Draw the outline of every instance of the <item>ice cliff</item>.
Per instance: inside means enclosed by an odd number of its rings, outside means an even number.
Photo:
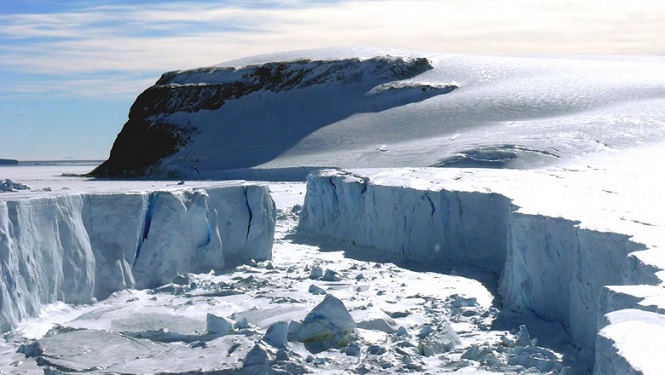
[[[638,332],[662,331],[665,326],[661,268],[653,249],[635,241],[627,234],[593,229],[580,225],[580,221],[523,210],[512,199],[520,195],[520,188],[498,189],[490,184],[478,184],[463,182],[472,172],[465,175],[453,170],[403,170],[328,170],[309,174],[304,208],[300,220],[300,230],[322,234],[363,246],[369,246],[447,270],[469,266],[494,275],[504,308],[532,312],[546,320],[560,322],[580,349],[579,356],[591,368],[595,364],[596,374],[643,373],[659,373],[645,370],[654,363],[639,349],[651,345],[663,347],[660,339],[650,339],[647,345]],[[529,195],[539,195],[536,184],[521,187]],[[643,227],[657,234],[657,226],[649,224]],[[530,173],[527,180],[538,180],[538,174]],[[544,196],[539,201],[550,199],[557,200],[556,196]],[[640,326],[631,332],[631,322]],[[502,176],[507,179],[518,180],[515,176]],[[607,221],[608,212],[603,212],[603,220]],[[625,309],[640,309],[637,314]]]
[[[218,183],[202,187],[136,192],[84,193],[44,196],[36,198],[0,200],[0,328],[5,332],[23,318],[37,315],[43,305],[59,301],[74,304],[89,303],[93,298],[104,299],[112,293],[127,288],[150,288],[169,282],[177,275],[191,272],[204,273],[254,259],[263,260],[270,258],[274,233],[275,209],[267,187],[240,183]]]

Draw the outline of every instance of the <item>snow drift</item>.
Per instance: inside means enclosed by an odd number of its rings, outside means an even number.
[[[372,247],[446,269],[469,266],[494,275],[505,308],[532,312],[546,320],[560,322],[580,349],[580,357],[591,366],[596,358],[597,374],[624,373],[630,367],[636,374],[645,359],[635,354],[633,340],[640,340],[636,334],[631,334],[626,317],[621,319],[624,328],[613,327],[614,317],[605,321],[603,316],[610,312],[629,308],[649,311],[653,314],[663,313],[665,305],[653,296],[663,296],[661,287],[633,286],[619,286],[639,280],[656,284],[658,267],[651,263],[651,277],[644,277],[647,267],[635,259],[648,252],[645,245],[635,242],[626,234],[593,230],[581,226],[579,221],[524,212],[511,200],[520,193],[513,188],[496,193],[502,186],[465,184],[455,170],[403,170],[356,170],[352,172],[329,170],[311,174],[308,178],[307,193],[300,223],[301,230],[325,235],[364,246]],[[649,320],[648,325],[662,327],[663,317]],[[632,319],[640,324],[640,315],[632,314]],[[608,324],[599,335],[597,330]],[[531,174],[530,179],[537,179],[537,175]]]
[[[5,332],[23,318],[37,315],[43,305],[57,301],[79,304],[105,298],[113,292],[127,288],[152,288],[168,282],[178,275],[190,272],[204,273],[253,259],[261,260],[270,259],[274,232],[275,208],[266,186],[237,183],[227,183],[201,187],[127,193],[85,193],[48,196],[30,199],[0,199],[0,326]]]

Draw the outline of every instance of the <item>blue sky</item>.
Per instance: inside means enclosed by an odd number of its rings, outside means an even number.
[[[140,1],[92,0],[86,1],[22,0],[0,2],[0,157],[32,160],[72,158],[105,159],[117,134],[126,120],[130,106],[138,94],[157,80],[164,71],[211,65],[246,56],[290,50],[335,46],[381,46],[456,53],[492,54],[665,54],[665,2],[658,0],[623,1],[615,0],[590,0],[579,2],[566,0],[497,2],[493,0],[409,0],[315,1],[293,0],[233,1]]]

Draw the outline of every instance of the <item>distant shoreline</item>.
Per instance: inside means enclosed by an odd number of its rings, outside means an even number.
[[[18,160],[10,159],[0,159],[0,165],[17,165],[19,164]]]
[[[96,166],[104,162],[104,160],[75,160],[37,160],[21,161],[17,161],[17,163],[11,165],[18,166],[42,166],[65,165],[87,165]],[[4,164],[0,163],[0,165],[10,165],[8,164]]]

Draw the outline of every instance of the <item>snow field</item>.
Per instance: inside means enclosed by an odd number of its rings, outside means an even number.
[[[551,183],[552,178],[541,179],[533,172],[509,172],[513,174],[525,173],[531,182],[510,176],[510,184],[493,179],[489,185],[471,170],[461,174],[458,170],[393,169],[389,170],[330,170],[312,174],[308,179],[308,191],[300,223],[301,230],[325,235],[439,266],[443,270],[470,265],[493,275],[505,309],[531,312],[546,320],[561,322],[579,350],[579,359],[591,369],[596,361],[596,374],[624,373],[629,366],[636,374],[643,370],[644,357],[631,358],[635,351],[620,349],[633,347],[632,340],[639,340],[637,333],[612,328],[612,323],[598,334],[603,315],[619,309],[633,308],[661,312],[661,288],[641,286],[610,287],[638,281],[648,281],[653,284],[660,278],[653,271],[650,276],[648,270],[661,271],[654,264],[635,261],[648,246],[632,241],[629,234],[590,229],[573,220],[546,214],[549,202],[537,191],[543,182]],[[533,205],[524,209],[515,205],[525,194]],[[526,185],[519,189],[505,187],[517,182]],[[609,222],[607,216],[618,214],[604,212],[602,221]],[[644,228],[651,228],[658,238],[658,230],[648,223]],[[574,201],[575,189],[566,191]],[[564,216],[575,218],[574,209]],[[529,210],[546,213],[531,214]],[[484,177],[492,173],[483,170]],[[633,315],[637,325],[639,316]],[[502,170],[495,178],[501,179]]]

